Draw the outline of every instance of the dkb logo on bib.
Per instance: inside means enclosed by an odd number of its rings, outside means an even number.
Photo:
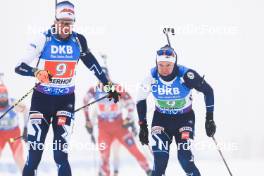
[[[61,45],[57,46],[55,45],[51,45],[51,53],[54,54],[65,54],[69,55],[73,54],[73,51],[72,46],[68,45]]]

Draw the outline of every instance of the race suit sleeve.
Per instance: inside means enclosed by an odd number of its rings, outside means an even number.
[[[184,75],[183,78],[186,85],[188,87],[192,89],[193,88],[200,92],[202,92],[204,95],[205,103],[206,107],[206,111],[209,112],[213,112],[214,110],[214,93],[212,88],[204,79],[204,77],[201,77],[195,70],[189,69],[188,70]]]
[[[151,75],[150,75],[144,79],[139,86],[137,96],[137,105],[136,103],[137,110],[139,121],[145,122],[148,120],[146,119],[147,113],[147,98],[151,91],[151,85],[153,81],[153,79]]]
[[[79,34],[77,36],[79,40],[81,47],[81,55],[80,59],[82,60],[86,67],[92,71],[94,71],[94,73],[99,80],[104,84],[105,84],[109,81],[106,77],[105,73],[103,72],[101,67],[96,59],[89,49],[87,43],[86,39],[83,35]]]
[[[45,44],[46,40],[44,33],[37,35],[31,42],[30,42],[21,58],[19,62],[15,68],[15,72],[21,75],[26,76],[34,76],[34,72],[37,70],[33,67],[29,65],[35,60],[40,58],[38,57],[40,56]]]

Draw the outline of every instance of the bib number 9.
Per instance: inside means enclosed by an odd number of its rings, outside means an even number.
[[[55,78],[68,78],[73,77],[76,64],[76,62],[68,62],[52,61],[46,61],[45,64],[45,70],[49,70],[54,77]]]
[[[65,74],[67,69],[67,65],[65,63],[61,63],[57,65],[56,68],[56,76],[61,76]]]

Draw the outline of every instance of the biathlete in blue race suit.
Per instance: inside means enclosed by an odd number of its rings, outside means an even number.
[[[37,169],[41,159],[43,151],[43,145],[51,123],[54,133],[53,146],[58,146],[53,148],[54,158],[58,168],[58,176],[71,176],[71,169],[68,160],[68,146],[71,134],[74,119],[75,97],[74,92],[75,86],[74,82],[76,67],[80,58],[87,67],[94,72],[97,78],[105,85],[110,86],[109,99],[113,98],[115,103],[119,100],[118,93],[113,89],[111,84],[106,77],[96,59],[88,48],[86,40],[84,36],[71,30],[75,20],[74,5],[67,1],[62,1],[56,5],[56,17],[55,24],[47,31],[42,34],[34,41],[29,44],[26,54],[22,58],[22,60],[15,69],[16,73],[25,76],[35,76],[41,84],[37,86],[33,93],[29,115],[28,132],[28,137],[29,151],[26,163],[23,172],[23,176],[35,176],[37,173]],[[34,60],[38,64],[34,67],[29,66]]]
[[[213,90],[209,84],[194,70],[177,64],[177,55],[173,48],[166,45],[157,51],[156,62],[156,66],[151,70],[149,76],[142,82],[138,93],[137,104],[137,109],[139,118],[140,132],[139,137],[142,144],[149,144],[148,136],[147,113],[147,105],[146,100],[149,94],[152,93],[155,100],[155,109],[151,127],[152,144],[152,148],[154,156],[154,166],[152,176],[160,176],[165,175],[165,171],[168,163],[170,146],[174,136],[178,149],[178,159],[187,176],[200,176],[200,173],[194,163],[193,155],[189,147],[185,145],[190,146],[190,139],[194,138],[195,115],[192,106],[192,96],[191,91],[193,88],[203,93],[205,98],[206,110],[206,122],[205,124],[207,136],[211,137],[215,134],[216,128],[213,118],[214,104],[214,97]]]

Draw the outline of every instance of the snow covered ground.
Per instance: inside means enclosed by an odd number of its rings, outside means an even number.
[[[262,160],[259,161],[255,160],[228,160],[229,163],[234,176],[250,176],[254,173],[261,173],[262,169],[264,165],[264,161]],[[202,175],[205,176],[229,176],[229,175],[222,161],[210,161],[200,160],[196,162]],[[88,176],[86,175],[96,176],[96,167],[94,166],[94,162],[91,156],[84,160],[72,160],[71,162],[73,175],[78,176]],[[123,158],[121,161],[120,172],[120,176],[145,176],[144,172],[140,169],[136,162],[132,158],[124,160]],[[14,165],[11,161],[6,162],[0,161],[0,176],[18,176],[20,175],[18,171]],[[46,162],[48,161],[43,161],[39,168],[39,176],[45,176],[47,175],[54,176],[57,174],[55,165],[52,161]],[[167,176],[185,176],[177,161],[171,158],[167,170]]]
[[[72,168],[73,176],[85,176],[89,175],[93,176],[97,176],[99,162],[98,159],[98,151],[93,149],[94,145],[90,143],[88,134],[79,135],[74,133],[72,141],[72,148],[70,152],[70,158],[69,158]],[[229,176],[227,170],[216,149],[209,149],[207,150],[194,150],[195,160],[197,166],[203,176]],[[260,173],[264,165],[264,160],[260,158],[234,159],[234,151],[228,151],[223,148],[223,153],[232,171],[234,176],[250,176],[254,173]],[[145,174],[139,166],[134,158],[132,158],[125,148],[121,148],[120,156],[120,176],[144,176]],[[52,150],[49,149],[51,142],[47,145],[47,150],[45,150],[38,171],[39,176],[47,176],[45,175],[55,176],[57,172],[56,166],[53,160]],[[11,156],[11,152],[7,146],[0,160],[0,176],[19,176],[20,174],[13,161]],[[166,172],[167,176],[184,176],[184,173],[177,160],[177,155],[175,152],[175,145],[172,143],[170,154],[169,164]],[[145,146],[140,148],[149,161],[152,168],[152,164],[153,158],[148,148]],[[81,141],[86,142],[86,147],[83,148],[77,143]],[[47,141],[51,141],[52,134],[50,131],[47,138]],[[80,147],[75,148],[74,144]]]

